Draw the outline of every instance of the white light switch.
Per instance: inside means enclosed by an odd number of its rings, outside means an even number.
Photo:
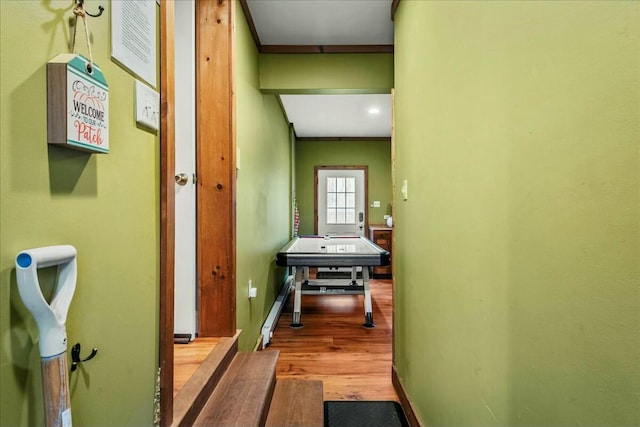
[[[256,298],[257,296],[257,288],[253,286],[252,280],[250,279],[248,283],[248,298],[251,299]]]
[[[373,207],[376,208],[380,207],[380,201],[376,200],[377,201],[373,201]]]
[[[408,182],[407,180],[403,180],[401,191],[403,198],[404,201],[408,200]]]
[[[139,81],[135,80],[135,85],[136,122],[141,125],[153,130],[159,130],[159,94],[155,91]]]

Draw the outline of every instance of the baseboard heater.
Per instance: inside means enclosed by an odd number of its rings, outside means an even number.
[[[284,308],[289,294],[294,288],[294,275],[289,275],[285,281],[279,293],[262,328],[262,347],[263,349],[267,347],[272,337],[282,311]]]

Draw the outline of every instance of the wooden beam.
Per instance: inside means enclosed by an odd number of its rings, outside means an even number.
[[[198,288],[198,323],[200,336],[232,336],[236,333],[235,262],[235,117],[233,66],[233,41],[235,6],[233,1],[204,0],[196,2],[196,58],[197,118],[196,143],[198,180],[197,184]]]
[[[248,24],[252,37],[254,41],[255,45],[259,52],[262,52],[262,45],[259,38],[256,27],[254,22],[248,5],[247,0],[239,0],[242,9]]]
[[[391,9],[391,20],[394,20],[395,18],[395,14],[399,5],[400,1],[401,0],[392,0]]]
[[[314,54],[331,53],[394,53],[394,45],[260,45],[260,53],[272,53],[305,54],[312,53]]]
[[[174,86],[175,57],[174,32],[174,3],[170,1],[162,1],[160,5],[160,95],[161,99],[160,136],[160,274],[159,343],[160,389],[160,425],[166,427],[170,426],[173,418],[173,357],[174,309],[174,262],[175,240],[175,120],[174,101],[175,97]]]

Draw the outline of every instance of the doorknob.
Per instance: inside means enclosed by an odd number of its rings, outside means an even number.
[[[187,174],[185,173],[181,173],[176,175],[175,176],[175,181],[178,185],[183,186],[187,184],[189,179]]]

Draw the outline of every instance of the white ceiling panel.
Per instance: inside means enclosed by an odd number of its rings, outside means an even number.
[[[246,0],[262,45],[393,45],[393,22],[390,17],[392,0]]]
[[[281,95],[281,99],[288,118],[293,125],[298,137],[391,137],[391,94],[373,94],[323,95],[315,94],[313,95]]]

